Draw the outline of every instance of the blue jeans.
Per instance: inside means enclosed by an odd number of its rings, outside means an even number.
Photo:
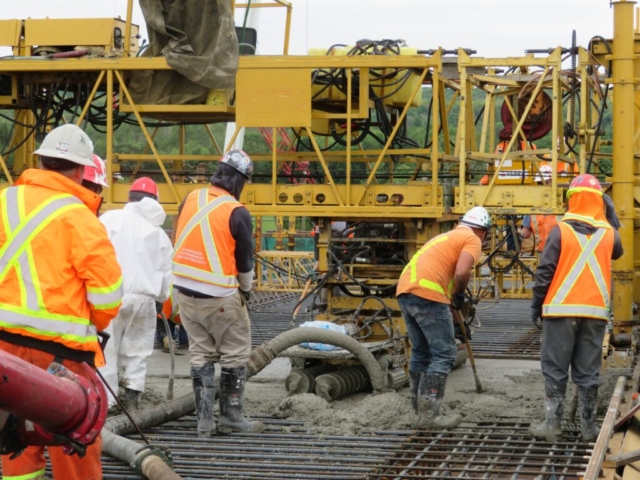
[[[453,321],[449,305],[427,300],[412,294],[403,294],[398,297],[399,305],[404,318],[408,335],[412,345],[410,365],[410,371],[420,373],[448,375],[453,367],[457,354],[457,349],[455,341]]]

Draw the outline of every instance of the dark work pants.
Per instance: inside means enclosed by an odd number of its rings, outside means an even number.
[[[452,317],[449,305],[428,300],[412,294],[402,294],[397,298],[406,326],[406,330],[412,345],[410,364],[410,371],[418,373],[437,374],[445,376],[449,374],[454,365],[457,354]]]
[[[606,328],[606,322],[602,320],[574,317],[564,317],[560,318],[544,318],[541,351],[541,364],[542,372],[546,380],[556,383],[564,390],[567,384],[569,367],[571,367],[572,379],[577,386],[587,388],[600,386],[599,375],[602,359],[602,346]]]

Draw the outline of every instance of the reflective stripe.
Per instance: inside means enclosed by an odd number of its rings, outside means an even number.
[[[173,262],[173,272],[176,274],[191,278],[195,280],[220,286],[231,288],[237,288],[238,284],[237,278],[234,276],[228,276],[202,270],[192,267]]]
[[[222,195],[206,205],[195,214],[186,225],[175,246],[175,252],[179,249],[186,238],[193,229],[204,220],[206,220],[208,215],[219,206],[227,202],[236,201],[231,195]],[[201,190],[206,194],[208,193],[206,189]]]
[[[438,283],[428,280],[424,279],[420,279],[419,284],[421,287],[436,291],[437,292],[443,295],[447,295],[444,290]]]
[[[108,287],[95,288],[87,287],[87,300],[95,307],[111,308],[112,306],[116,306],[120,303],[123,296],[123,282],[121,277],[116,283]]]
[[[543,316],[585,316],[597,318],[609,318],[610,314],[610,309],[601,307],[584,305],[557,305],[551,304],[543,306]]]
[[[46,336],[59,337],[78,342],[83,343],[96,339],[95,327],[89,323],[89,319],[82,319],[60,315],[53,316],[47,312],[39,312],[31,311],[10,305],[0,304],[0,326],[7,328],[13,328],[25,330],[38,334]],[[93,334],[93,338],[88,337]]]
[[[576,213],[567,213],[562,217],[562,221],[565,222],[568,220],[575,220],[583,222],[598,228],[610,228],[610,224],[605,221],[596,220],[595,218],[587,216],[575,214]]]
[[[449,237],[446,235],[436,237],[428,242],[421,248],[419,252],[414,255],[410,262],[406,266],[403,270],[403,274],[408,267],[410,270],[410,282],[414,284],[417,280],[417,267],[418,259],[429,249],[433,246],[437,244],[447,240]]]
[[[18,191],[20,187],[11,187],[7,189],[6,196],[6,203],[7,217],[11,234],[20,224],[20,212],[18,208]]]
[[[43,203],[30,214],[18,227],[12,234],[7,236],[7,240],[0,250],[0,281],[5,277],[12,263],[16,261],[17,256],[23,252],[33,238],[53,220],[63,213],[71,208],[78,208],[83,206],[80,200],[70,195],[64,195],[55,197],[47,203]]]
[[[44,468],[35,472],[22,475],[15,476],[11,476],[3,475],[2,478],[4,480],[34,480],[39,478],[40,477],[44,478],[45,473],[45,469]]]
[[[20,277],[23,288],[26,292],[26,308],[36,311],[40,309],[37,292],[35,287],[30,263],[29,264],[28,253],[25,249],[18,257],[18,263],[20,267]]]
[[[553,305],[562,303],[580,276],[587,265],[591,268],[599,288],[605,283],[601,280],[599,283],[597,279],[603,275],[599,265],[596,259],[593,255],[597,247],[604,237],[606,230],[600,229],[588,239],[586,235],[577,233],[570,227],[580,244],[582,251],[569,272],[558,289],[550,304]],[[606,300],[605,305],[609,305],[607,289],[605,284],[605,291],[603,297]]]

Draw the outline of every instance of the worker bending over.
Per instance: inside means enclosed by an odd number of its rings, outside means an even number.
[[[88,377],[80,365],[84,362],[93,367],[105,365],[96,333],[108,326],[120,307],[122,295],[122,278],[113,247],[96,215],[101,202],[100,197],[81,186],[85,167],[93,166],[93,144],[87,135],[76,125],[65,125],[50,131],[35,154],[40,158],[40,169],[27,169],[15,184],[0,193],[0,269],[0,349],[45,370],[55,361],[80,376]],[[75,480],[102,480],[101,460],[101,436],[88,448],[84,457],[63,454],[63,447],[48,447],[54,479]],[[30,446],[17,456],[3,455],[1,460],[3,479],[42,479],[45,474],[44,446]]]
[[[542,329],[541,366],[545,381],[545,420],[530,430],[537,437],[552,440],[561,433],[561,424],[569,367],[573,381],[579,388],[581,434],[586,443],[594,441],[597,435],[595,420],[604,335],[610,316],[611,272],[611,260],[618,258],[624,253],[618,232],[609,224],[605,216],[602,188],[597,179],[590,174],[582,174],[573,179],[567,192],[568,210],[558,225],[550,232],[536,272],[531,311],[533,323]]]
[[[252,226],[250,213],[238,200],[245,184],[252,177],[253,163],[247,154],[240,150],[232,150],[222,157],[214,174],[210,179],[212,186],[191,192],[180,207],[173,263],[174,281],[182,323],[189,337],[191,370],[196,407],[198,435],[206,437],[216,433],[213,412],[215,399],[214,364],[219,359],[221,368],[219,433],[242,432],[261,432],[264,428],[261,422],[248,422],[243,415],[246,367],[251,349],[251,333],[247,306],[253,278]]]
[[[447,377],[454,365],[457,353],[451,307],[459,310],[464,306],[466,288],[473,268],[480,258],[482,240],[491,226],[490,216],[483,207],[474,207],[465,214],[456,228],[449,232],[438,235],[425,244],[413,257],[401,274],[396,293],[412,346],[409,372],[411,397],[414,410],[420,415],[420,423],[430,427],[449,428],[455,427],[461,420],[460,415],[440,416],[440,407],[444,394]]]
[[[113,349],[107,357],[107,365],[101,372],[116,393],[119,381],[125,386],[124,406],[128,410],[138,408],[139,395],[145,389],[146,361],[153,351],[156,323],[156,302],[163,302],[168,298],[171,281],[171,270],[172,246],[169,238],[161,227],[167,215],[158,201],[158,187],[150,178],[144,177],[134,181],[129,191],[129,200],[124,209],[105,212],[100,218],[115,249],[118,261],[122,268],[123,275],[124,297],[120,312],[113,322]]]

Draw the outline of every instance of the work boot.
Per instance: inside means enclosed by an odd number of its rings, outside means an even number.
[[[410,396],[413,408],[416,414],[418,414],[418,393],[421,377],[422,379],[423,373],[421,372],[417,372],[409,371],[410,389]]]
[[[170,337],[168,335],[163,338],[163,346],[165,350],[170,351],[170,346],[169,342],[171,341]]]
[[[244,366],[234,368],[222,368],[220,382],[220,414],[219,419],[218,432],[222,434],[227,434],[234,431],[239,432],[248,432],[259,433],[264,430],[264,425],[258,421],[251,422],[246,420],[243,414],[244,393],[246,381],[245,374],[246,370]]]
[[[141,392],[129,388],[125,388],[125,392],[123,404],[124,408],[129,412],[136,411],[139,407],[139,396]]]
[[[190,372],[194,394],[197,420],[197,429],[199,437],[209,437],[216,434],[216,426],[213,417],[213,413],[215,402],[215,385],[214,381],[215,365],[213,362],[207,362],[200,368],[192,367]]]
[[[530,427],[529,431],[535,438],[544,439],[551,442],[559,439],[562,433],[562,426],[561,424],[563,413],[566,389],[566,385],[563,387],[552,381],[546,381],[545,386],[545,420]]]
[[[598,387],[593,387],[587,388],[579,387],[580,419],[580,427],[583,441],[587,443],[594,443],[599,433],[599,428],[597,428],[595,424],[597,411],[597,403]]]
[[[447,376],[440,374],[435,374],[429,375],[424,373],[419,385],[418,410],[419,408],[420,425],[429,428],[454,428],[460,423],[462,418],[460,414],[455,414],[444,416],[440,415],[440,410],[441,404],[444,394]]]

